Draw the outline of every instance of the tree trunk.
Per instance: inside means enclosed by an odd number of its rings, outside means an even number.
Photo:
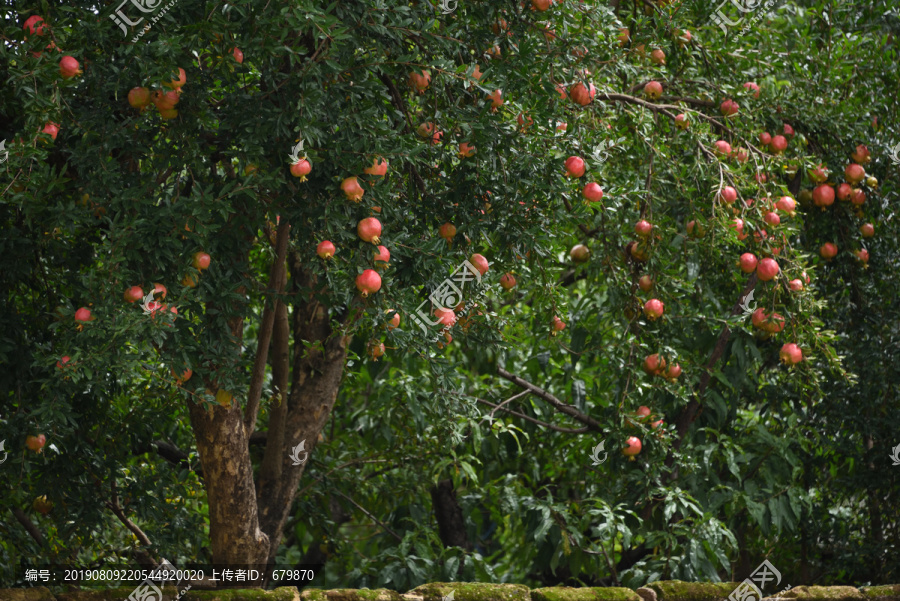
[[[332,330],[331,319],[339,319],[329,315],[328,308],[319,302],[311,291],[317,288],[316,280],[301,268],[299,258],[293,253],[289,259],[295,290],[307,292],[304,300],[298,291],[297,303],[294,308],[293,357],[291,388],[284,414],[272,413],[268,429],[278,431],[280,436],[267,439],[266,456],[271,458],[271,464],[260,473],[257,498],[262,530],[268,534],[268,561],[273,563],[307,461],[302,459],[302,465],[296,466],[290,456],[293,448],[305,441],[306,460],[311,457],[320,433],[326,425],[338,393],[342,378],[350,336]]]
[[[238,402],[227,408],[215,405],[208,410],[198,403],[189,403],[190,417],[204,474],[209,505],[210,539],[214,564],[232,565],[246,569],[250,567],[264,568],[269,548],[269,538],[259,527],[252,467],[247,439],[245,435],[242,412]],[[218,586],[228,587],[228,582],[221,581]],[[233,586],[247,586],[246,581]]]
[[[437,486],[432,487],[430,491],[435,515],[438,523],[440,539],[446,547],[459,547],[470,551],[472,547],[467,537],[465,522],[461,508],[457,501],[455,492],[451,480],[446,479],[439,482]]]

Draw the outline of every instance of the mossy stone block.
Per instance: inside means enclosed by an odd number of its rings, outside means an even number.
[[[641,599],[635,592],[628,588],[604,587],[575,588],[571,587],[545,587],[531,590],[531,601],[641,601]]]
[[[395,591],[387,589],[333,589],[329,590],[304,588],[299,597],[304,601],[402,601],[400,594]]]
[[[880,586],[873,586],[861,588],[860,590],[863,595],[871,600],[882,601],[900,601],[900,585],[882,585]]]
[[[738,587],[740,583],[692,583],[675,580],[669,581],[660,581],[647,584],[646,587],[656,592],[660,601],[719,601],[725,599]]]
[[[299,591],[294,587],[279,587],[273,590],[268,591],[261,589],[228,589],[208,591],[190,590],[180,599],[184,601],[300,601]]]
[[[454,601],[531,601],[530,589],[524,585],[459,582],[439,583],[423,584],[403,595],[407,599],[422,599],[422,601],[441,601],[443,597],[448,595],[453,591]]]
[[[7,589],[0,589],[0,599],[7,601],[57,601],[52,593],[45,587],[35,587],[31,588]]]
[[[123,601],[128,599],[136,587],[134,586],[101,589],[85,590],[57,593],[55,597],[57,601]],[[175,587],[163,587],[162,590],[164,597],[167,601],[174,598],[179,592]]]
[[[850,586],[798,586],[777,596],[783,599],[800,599],[812,601],[849,601],[853,600],[858,601],[863,601],[867,599],[858,589]]]

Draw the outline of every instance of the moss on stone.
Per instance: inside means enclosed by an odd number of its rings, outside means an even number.
[[[135,589],[135,586],[122,587],[103,589],[85,590],[57,593],[55,596],[56,601],[122,601],[127,599]],[[180,592],[173,587],[165,587],[161,589],[166,599],[171,599]]]
[[[0,598],[4,601],[55,601],[55,598],[48,588],[44,587],[32,587],[34,588],[14,589],[0,589]]]
[[[395,591],[387,589],[370,589],[366,588],[360,589],[315,589],[305,588],[300,594],[300,598],[304,601],[402,601],[400,594]]]
[[[646,587],[655,591],[660,601],[716,601],[725,599],[738,587],[740,583],[692,583],[675,580],[669,581],[660,581],[647,584]]]
[[[422,597],[423,601],[441,601],[441,598],[454,592],[454,601],[531,601],[530,590],[525,585],[457,582],[448,583],[432,583],[424,584],[409,591],[408,596]]]
[[[359,601],[402,601],[402,598],[398,592],[387,589],[372,589],[365,588],[356,590]]]
[[[900,585],[882,585],[880,586],[875,586],[865,587],[860,589],[861,593],[866,597],[879,601],[900,601]]]
[[[835,601],[846,600],[846,601],[855,600],[861,601],[867,598],[857,589],[850,586],[798,586],[777,596],[783,599],[825,600]]]
[[[270,591],[259,589],[230,589],[206,591],[196,590],[190,590],[181,598],[184,601],[299,601],[299,593],[295,587],[280,587]]]
[[[531,601],[641,601],[640,597],[631,589],[612,587],[575,588],[570,587],[548,587],[531,590]]]
[[[300,594],[302,601],[327,601],[327,597],[323,589],[313,588],[305,588]]]

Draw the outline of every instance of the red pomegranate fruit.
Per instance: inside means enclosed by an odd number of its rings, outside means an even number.
[[[663,303],[657,299],[649,299],[644,305],[643,310],[646,317],[652,321],[654,321],[664,314],[664,303]]]
[[[585,172],[585,163],[582,158],[575,156],[570,156],[565,162],[565,169],[567,177],[572,177],[579,178],[583,176]]]
[[[364,298],[370,294],[374,294],[380,290],[382,282],[380,275],[374,269],[366,269],[356,277],[356,286]]]
[[[481,275],[483,275],[489,270],[489,265],[487,260],[482,254],[474,253],[470,258],[470,263],[478,270]]]
[[[317,244],[316,252],[319,257],[323,259],[329,259],[335,255],[336,249],[335,245],[331,241],[325,240]]]
[[[380,236],[382,232],[382,225],[378,219],[373,217],[368,217],[359,221],[357,229],[358,235],[363,241],[372,243],[378,245],[380,241]]]
[[[802,361],[803,357],[802,352],[798,345],[794,343],[788,343],[783,345],[779,353],[781,362],[788,366],[797,364]]]
[[[740,266],[741,270],[745,273],[751,273],[755,271],[757,267],[758,261],[757,257],[751,253],[745,253],[740,256]]]
[[[761,281],[770,281],[776,277],[780,271],[780,268],[777,262],[771,258],[767,257],[758,262],[757,275]]]
[[[64,79],[68,79],[73,77],[82,73],[79,62],[73,57],[66,55],[60,60],[59,67],[60,73]]]
[[[829,261],[834,258],[837,254],[838,250],[835,244],[829,242],[824,244],[820,248],[820,255],[825,259]]]
[[[603,197],[604,193],[600,186],[596,182],[591,182],[586,185],[583,190],[583,195],[585,199],[591,202],[596,202],[600,201]]]

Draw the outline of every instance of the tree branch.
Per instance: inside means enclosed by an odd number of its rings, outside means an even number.
[[[559,411],[568,415],[585,424],[595,431],[602,431],[601,424],[589,416],[582,413],[572,406],[559,400],[550,393],[511,373],[502,368],[498,368],[498,374],[502,377],[521,387],[529,390],[538,397],[549,403]]]
[[[404,540],[400,536],[393,531],[385,524],[372,514],[349,497],[340,491],[335,489],[334,492],[346,499],[366,515],[380,526],[380,527],[400,541]]]
[[[119,504],[116,488],[116,482],[114,478],[111,481],[111,487],[112,497],[110,501],[106,501],[105,504],[113,513],[137,538],[142,545],[149,547],[153,544],[143,531],[126,516]]]
[[[192,465],[189,460],[189,454],[170,442],[161,440],[157,440],[149,443],[142,447],[138,447],[134,448],[133,453],[137,455],[154,452],[161,457],[173,465],[184,467],[198,474],[201,479],[203,478],[201,466]]]
[[[570,429],[564,428],[538,420],[529,416],[492,403],[483,399],[475,398],[476,401],[491,407],[495,410],[499,410],[558,432],[565,433],[578,434],[587,432],[591,429],[587,426],[577,429]]]
[[[693,398],[684,409],[678,418],[676,424],[677,437],[673,442],[673,447],[676,451],[680,446],[691,424],[696,417],[701,406],[699,401],[703,396],[711,380],[713,368],[723,355],[730,337],[730,328],[726,325],[723,329],[710,356],[700,380],[697,390]],[[741,295],[732,308],[730,313],[731,317],[737,315],[743,311],[741,303],[755,286],[758,278],[754,272],[750,277]]]
[[[253,368],[244,417],[244,423],[245,433],[247,437],[254,431],[257,418],[271,339],[275,318],[275,307],[279,301],[277,296],[265,304],[258,337],[257,352]],[[286,280],[286,274],[285,261],[289,237],[290,225],[288,219],[284,218],[280,221],[276,236],[276,255],[270,270],[269,281],[269,288],[273,295],[279,295],[283,293]]]
[[[32,538],[37,542],[39,546],[44,546],[45,542],[41,533],[25,513],[18,507],[12,507],[12,513],[17,520],[25,529]]]
[[[275,308],[275,321],[273,330],[272,357],[273,384],[279,401],[278,405],[273,407],[271,411],[264,455],[260,470],[260,481],[274,481],[281,477],[282,468],[284,457],[284,436],[288,405],[288,387],[290,354],[289,349],[290,330],[286,305],[279,299]]]

